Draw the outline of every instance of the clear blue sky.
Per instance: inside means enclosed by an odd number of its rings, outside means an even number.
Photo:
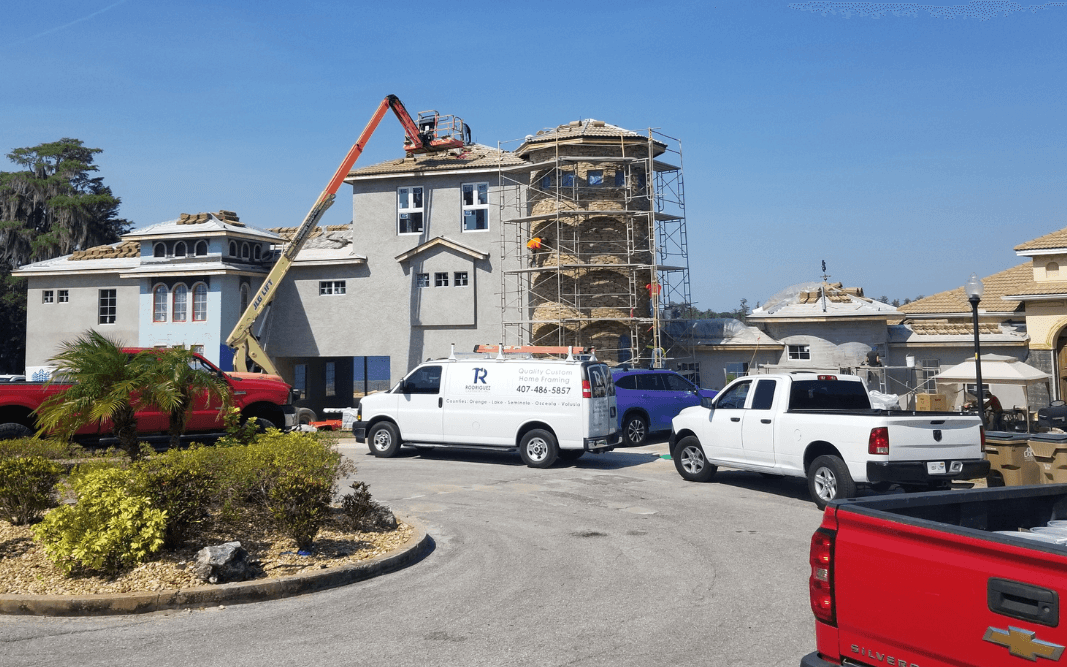
[[[165,2],[94,0],[6,1],[0,31],[0,152],[71,136],[100,149],[100,173],[123,201],[120,214],[142,227],[183,213],[229,209],[259,228],[299,223],[382,97],[396,93],[412,112],[430,107],[465,118],[478,142],[492,145],[579,118],[596,118],[640,132],[652,126],[683,141],[692,295],[700,308],[732,309],[745,297],[751,307],[790,284],[817,279],[824,259],[833,280],[864,287],[868,296],[904,299],[960,286],[972,271],[987,275],[1020,263],[1013,246],[1067,226],[1067,3],[940,1],[935,5],[898,3],[903,15],[867,11],[891,4],[736,0],[586,3],[572,2]],[[402,129],[390,115],[380,127],[359,165],[401,157]],[[344,224],[352,217],[346,186],[324,223]]]

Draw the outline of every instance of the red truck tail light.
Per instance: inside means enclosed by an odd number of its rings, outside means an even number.
[[[589,380],[582,380],[582,398],[592,398],[591,385]]]
[[[835,531],[820,527],[814,534],[811,541],[809,562],[811,566],[811,574],[809,578],[809,591],[811,608],[816,618],[825,623],[836,626],[836,615],[833,582],[833,566]]]
[[[872,455],[889,455],[889,436],[887,427],[878,427],[871,429],[869,438],[868,453]]]

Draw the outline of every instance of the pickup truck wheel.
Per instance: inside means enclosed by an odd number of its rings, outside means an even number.
[[[628,446],[640,446],[646,441],[648,434],[648,422],[641,414],[630,414],[625,417],[623,424],[623,431],[625,442]]]
[[[394,456],[399,452],[401,444],[401,440],[398,432],[395,426],[390,422],[380,422],[371,428],[367,436],[368,447],[371,454],[377,457],[389,458]]]
[[[0,440],[18,439],[32,437],[33,431],[28,427],[19,423],[5,423],[0,425]]]
[[[554,463],[559,453],[558,445],[554,436],[548,431],[541,429],[533,429],[524,435],[520,443],[519,450],[521,458],[527,466],[537,468],[548,468]]]
[[[842,498],[853,498],[856,494],[856,486],[843,460],[837,456],[829,455],[816,457],[809,468],[807,473],[810,496],[821,511],[831,500]]]
[[[683,479],[690,481],[701,482],[709,481],[717,470],[717,466],[708,462],[703,451],[698,439],[694,436],[687,436],[681,440],[672,455],[676,469]]]

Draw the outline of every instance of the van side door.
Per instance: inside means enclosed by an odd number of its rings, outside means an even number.
[[[443,438],[443,398],[442,394],[444,366],[439,364],[430,364],[417,367],[400,384],[397,408],[397,420],[402,440],[416,442],[441,442]]]

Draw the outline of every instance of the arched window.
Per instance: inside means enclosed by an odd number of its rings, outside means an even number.
[[[250,245],[246,242],[242,244],[241,255],[242,259],[248,260],[250,257]]]
[[[253,248],[253,259],[257,261],[261,259],[262,253],[262,249],[261,245],[257,244]]]
[[[250,289],[248,283],[243,283],[240,287],[240,312],[244,313],[248,306],[249,300]]]
[[[153,250],[153,256],[159,258],[166,257],[166,245],[163,243],[155,243]]]
[[[187,318],[188,292],[187,286],[182,283],[179,283],[173,287],[172,298],[173,305],[172,312],[172,320],[175,322],[185,322]]]
[[[201,240],[196,243],[195,248],[195,256],[206,256],[208,252],[208,245],[206,241]]]
[[[166,285],[158,284],[153,289],[153,322],[167,322],[168,298],[168,290]]]
[[[187,247],[185,241],[177,241],[174,246],[174,257],[185,257],[187,253]]]
[[[234,241],[229,241],[229,255],[233,257],[238,257],[238,252],[237,243]]]
[[[193,321],[207,321],[207,301],[208,289],[206,283],[197,283],[193,288]]]

